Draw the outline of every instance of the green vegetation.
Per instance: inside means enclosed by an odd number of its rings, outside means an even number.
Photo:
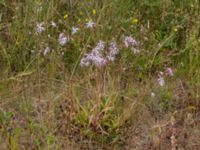
[[[181,149],[188,150],[199,149],[200,145],[200,42],[200,0],[194,0],[81,0],[51,0],[47,1],[39,0],[23,0],[19,1],[11,0],[0,0],[0,150],[30,150],[34,149],[43,150],[96,149],[129,149],[133,150],[146,149],[158,150]]]

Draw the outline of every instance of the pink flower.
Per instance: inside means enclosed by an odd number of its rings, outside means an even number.
[[[130,36],[126,36],[124,40],[124,43],[126,48],[136,46],[138,45],[138,43],[135,39]]]
[[[66,37],[64,33],[60,33],[59,36],[58,41],[61,46],[63,46],[68,42],[68,38]]]
[[[114,61],[114,60],[116,56],[119,52],[119,49],[118,49],[116,41],[112,41],[109,45],[109,54],[108,52],[107,59],[110,61]]]
[[[42,23],[38,23],[36,26],[36,33],[39,34],[40,34],[46,30],[44,26],[45,26],[44,22],[40,22]]]
[[[103,56],[102,52],[104,51],[105,46],[105,42],[101,41],[99,41],[96,46],[89,54],[85,54],[83,58],[81,59],[80,66],[83,67],[87,67],[91,64],[93,64],[97,67],[101,67],[105,65],[107,61]]]
[[[164,86],[165,82],[163,77],[159,77],[158,80],[158,82],[160,86]]]
[[[170,76],[174,76],[173,70],[171,68],[167,68],[167,74]]]

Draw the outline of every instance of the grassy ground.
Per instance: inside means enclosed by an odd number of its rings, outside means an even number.
[[[13,0],[0,0],[0,150],[36,150],[101,149],[125,149],[142,150],[146,149],[159,150],[198,150],[200,146],[200,16],[200,0],[194,0],[105,0],[51,0],[47,1],[37,0],[25,0],[21,1]],[[98,46],[99,41],[105,42],[102,54],[95,58],[90,58],[88,66],[83,66],[83,59],[96,47],[100,51]],[[110,44],[112,40],[116,42],[117,51],[113,57],[114,61],[109,60]],[[98,61],[105,57],[106,63],[102,65]],[[127,37],[132,38],[132,42],[125,43]]]

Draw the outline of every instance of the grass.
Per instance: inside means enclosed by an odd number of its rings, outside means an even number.
[[[200,117],[200,90],[200,50],[200,24],[199,20],[200,2],[196,0],[153,0],[143,0],[139,1],[133,0],[84,0],[80,1],[52,0],[47,1],[38,0],[28,1],[0,0],[0,134],[0,146],[2,150],[41,149],[41,150],[94,149],[156,149],[171,150],[180,149],[192,150],[200,148]],[[80,63],[85,54],[91,52],[100,40],[105,41],[105,50],[102,55],[106,56],[109,52],[109,44],[112,40],[116,41],[119,52],[113,62],[109,62],[104,66],[98,67],[94,65],[87,67],[81,67]],[[141,52],[134,54],[131,48],[124,47],[124,39],[128,36],[132,37],[137,41],[136,48]],[[68,41],[63,45],[59,43],[60,33],[64,33]],[[94,27],[87,29],[86,25],[90,20],[95,23]],[[43,23],[44,31],[37,33],[39,23]],[[72,27],[80,28],[77,33],[72,34]],[[167,68],[172,68],[173,76],[169,75]],[[164,86],[159,85],[158,80],[164,79]],[[52,27],[52,21],[56,22],[56,27]],[[46,48],[50,49],[45,55]]]

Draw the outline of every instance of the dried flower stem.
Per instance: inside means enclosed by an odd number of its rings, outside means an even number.
[[[97,90],[98,94],[96,95],[98,95],[96,103],[98,108],[99,106],[104,94],[104,68],[97,68],[97,77],[96,81],[97,85]]]

